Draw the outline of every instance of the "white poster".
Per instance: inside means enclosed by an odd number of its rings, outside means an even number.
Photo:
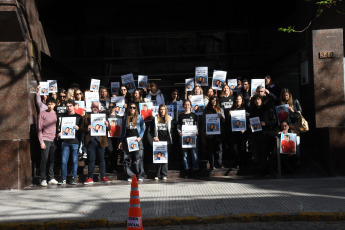
[[[76,124],[76,117],[62,117],[61,122],[61,139],[75,139],[75,133],[76,131],[74,127]]]
[[[193,112],[197,115],[201,115],[203,114],[204,106],[204,102],[203,95],[193,95],[190,100],[192,104],[192,112]]]
[[[165,141],[160,141],[158,142],[153,142],[153,163],[168,163],[168,153],[167,142]]]
[[[182,125],[182,148],[196,148],[197,130],[197,126],[193,125]]]
[[[246,131],[246,111],[244,110],[235,110],[231,111],[231,118],[232,132],[239,131]]]
[[[97,92],[85,92],[85,101],[86,107],[85,105],[86,111],[86,112],[90,112],[92,111],[91,108],[92,102],[97,102],[99,103],[99,107],[100,107],[99,98],[99,93]]]
[[[100,84],[100,80],[98,79],[91,79],[90,87],[90,91],[93,92],[98,92],[99,90]]]
[[[225,71],[217,71],[219,70],[213,72],[212,86],[212,89],[221,90],[222,90],[223,87],[226,79],[227,72]]]
[[[290,154],[288,155],[295,154],[296,154],[297,138],[297,134],[293,133],[285,133],[287,134],[281,133],[281,136],[280,141],[281,139],[280,146],[280,153],[285,154]]]
[[[228,79],[228,85],[231,91],[232,90],[234,92],[238,92],[237,83],[237,79]]]
[[[262,131],[262,127],[261,125],[260,118],[258,117],[252,117],[254,118],[249,118],[250,123],[252,131],[253,132],[255,132]]]
[[[159,106],[152,106],[152,114],[154,118],[157,114],[158,115]]]
[[[130,74],[122,75],[121,77],[122,85],[126,86],[127,89],[129,93],[131,93],[136,89],[133,75],[131,72]]]
[[[136,141],[137,137],[135,136],[131,137],[129,137],[125,140],[127,140],[128,150],[129,152],[138,151],[139,149],[138,142]]]
[[[47,82],[42,82],[38,83],[40,84],[40,95],[49,95],[49,83]]]
[[[195,80],[196,84],[203,86],[208,86],[208,67],[196,67],[195,70]]]
[[[214,135],[221,134],[220,119],[218,114],[206,114],[206,134],[209,135]]]
[[[58,91],[57,80],[47,80],[47,81],[49,84],[49,93],[53,93],[53,92],[57,93]]]
[[[120,86],[120,82],[111,82],[111,95],[119,95]]]
[[[124,116],[125,110],[125,106],[124,108],[125,103],[125,99],[124,96],[119,96],[115,97],[111,97],[111,102],[116,104],[115,109],[115,113],[119,116]]]
[[[185,87],[187,90],[188,91],[192,91],[194,87],[194,79],[192,78],[188,78],[190,79],[185,79]]]
[[[93,114],[93,113],[89,116],[91,116],[91,123],[92,129],[90,130],[91,132],[91,136],[106,136],[106,114]]]
[[[148,76],[144,75],[138,75],[138,88],[147,88]]]
[[[264,87],[265,87],[265,79],[252,79],[251,82],[251,95],[255,95],[256,91],[256,88],[261,85]]]

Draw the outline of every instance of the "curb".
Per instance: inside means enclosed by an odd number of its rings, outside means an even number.
[[[163,226],[197,224],[220,223],[230,223],[235,222],[239,223],[252,222],[265,222],[288,221],[345,221],[345,212],[300,212],[295,214],[281,213],[266,213],[262,214],[256,213],[234,214],[202,217],[189,216],[183,217],[167,217],[149,218],[143,219],[143,226]],[[60,220],[44,221],[42,222],[38,221],[16,222],[0,222],[0,229],[13,230],[30,230],[34,229],[41,230],[70,229],[105,228],[116,227],[126,227],[126,221],[114,221],[110,219],[91,219],[69,220]]]

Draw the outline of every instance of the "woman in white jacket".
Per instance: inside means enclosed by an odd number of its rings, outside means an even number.
[[[150,83],[150,87],[151,89],[147,95],[146,98],[147,99],[151,102],[152,102],[154,106],[159,106],[157,105],[165,104],[165,101],[163,93],[162,93],[158,87],[157,83],[153,81],[153,82]]]

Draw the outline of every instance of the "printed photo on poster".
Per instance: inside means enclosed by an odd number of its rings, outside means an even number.
[[[90,130],[91,134],[91,136],[106,136],[106,114],[93,114],[93,113],[89,116],[91,116],[91,123],[92,129]]]
[[[197,126],[193,125],[182,125],[182,148],[196,148],[197,130]]]
[[[40,82],[40,95],[49,95],[49,83],[47,82]]]
[[[209,135],[214,135],[221,134],[220,119],[218,115],[219,114],[206,114],[206,120],[205,118],[206,124],[206,134]]]
[[[195,70],[195,80],[196,84],[203,86],[208,86],[208,67],[196,67]]]
[[[252,132],[255,132],[262,131],[262,127],[261,125],[260,118],[258,117],[252,117],[254,118],[249,118],[250,123]]]
[[[99,90],[100,84],[100,80],[98,79],[91,79],[90,87],[90,91],[94,92],[98,92]]]
[[[78,114],[82,116],[85,115],[85,101],[75,101],[75,106],[74,111]]]
[[[288,121],[289,116],[289,112],[288,108],[289,106],[288,104],[284,104],[282,105],[276,106],[275,108],[278,120],[278,124],[279,126],[282,121]]]
[[[197,115],[202,115],[204,110],[204,102],[203,95],[193,95],[190,100],[192,104],[192,112],[196,114]]]
[[[120,82],[111,82],[111,95],[119,95],[120,87]]]
[[[252,79],[251,82],[251,94],[252,96],[256,94],[256,91],[257,87],[261,85],[261,86],[265,87],[265,79]]]
[[[75,139],[75,132],[76,132],[74,127],[76,124],[76,117],[62,117],[61,122],[61,139]]]
[[[139,103],[140,110],[140,114],[144,120],[145,121],[151,121],[153,117],[152,109],[153,105],[153,103],[152,102],[149,102],[145,103]]]
[[[185,79],[185,87],[187,90],[188,91],[192,91],[194,88],[194,79],[192,78],[188,78],[190,79]]]
[[[218,90],[222,90],[223,87],[226,79],[227,72],[225,71],[218,71],[218,70],[213,72],[212,85],[212,89]]]
[[[293,133],[285,133],[287,134],[281,133],[281,136],[280,141],[281,139],[280,146],[280,153],[285,154],[296,154],[297,134]]]
[[[232,132],[241,131],[246,131],[246,111],[244,110],[235,110],[231,111],[231,118]]]
[[[152,106],[152,115],[153,117],[157,115],[158,115],[159,106]]]
[[[111,102],[114,103],[115,103],[115,111],[116,115],[121,116],[121,117],[124,116],[125,112],[125,101],[124,96],[118,96],[116,97],[111,97]]]
[[[231,91],[232,90],[234,92],[238,92],[237,83],[237,79],[228,79],[228,85]]]
[[[168,163],[168,153],[167,142],[165,141],[161,141],[159,142],[153,142],[153,163]]]
[[[144,75],[138,75],[138,88],[147,88],[148,76]]]
[[[122,85],[126,86],[127,89],[129,93],[132,93],[136,88],[133,75],[131,72],[130,74],[122,75],[121,77]]]
[[[99,104],[99,110],[100,108],[99,97],[99,93],[97,92],[85,92],[85,104],[86,112],[90,112],[92,111],[91,108],[92,102],[98,102]]]
[[[128,151],[130,152],[137,151],[139,150],[138,142],[136,141],[137,137],[135,136],[131,137],[129,137],[125,140],[127,140]]]
[[[49,93],[53,93],[53,92],[57,93],[58,91],[57,80],[47,80],[47,81],[49,84]]]
[[[108,121],[110,125],[110,128],[108,132],[108,137],[120,137],[121,135],[122,119],[120,118],[108,118]]]

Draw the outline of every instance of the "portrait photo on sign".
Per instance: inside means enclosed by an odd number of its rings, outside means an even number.
[[[280,153],[285,154],[296,154],[296,148],[297,138],[297,134],[293,133],[281,133],[280,144]]]
[[[110,125],[110,128],[108,132],[108,137],[120,137],[121,135],[121,131],[122,119],[116,118],[108,118],[108,121]]]
[[[289,109],[288,111],[289,104],[284,104],[282,105],[276,106],[275,109],[278,120],[278,124],[279,126],[282,121],[288,121],[289,117]]]

